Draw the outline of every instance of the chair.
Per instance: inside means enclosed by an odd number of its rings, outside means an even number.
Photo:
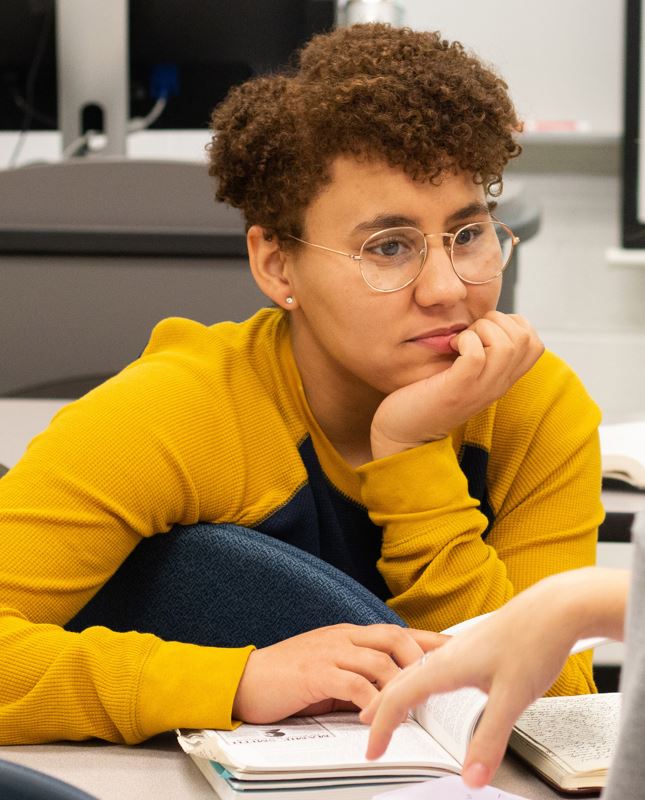
[[[0,799],[5,800],[97,800],[93,796],[65,782],[34,769],[4,760],[0,760]]]

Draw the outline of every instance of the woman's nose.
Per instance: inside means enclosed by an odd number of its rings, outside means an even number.
[[[423,269],[415,283],[415,297],[418,303],[425,306],[438,305],[452,305],[466,297],[467,288],[455,272],[453,268],[449,252],[444,239],[438,236],[427,240],[427,255]]]

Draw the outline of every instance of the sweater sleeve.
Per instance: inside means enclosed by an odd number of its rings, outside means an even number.
[[[118,742],[137,742],[161,731],[180,726],[230,728],[233,700],[251,648],[217,649],[163,641],[149,634],[118,633],[97,626],[75,634],[62,628],[103,585],[144,536],[167,531],[175,523],[190,524],[202,518],[201,500],[208,484],[229,491],[231,467],[219,464],[212,447],[222,423],[212,387],[198,370],[189,370],[170,342],[159,353],[146,356],[91,393],[61,410],[47,430],[32,441],[21,461],[0,480],[0,743],[32,743],[53,740],[99,737]]]
[[[89,628],[80,633],[67,632],[56,625],[30,622],[14,609],[0,607],[0,671],[3,677],[0,687],[0,744],[28,744],[59,740],[80,740],[96,736],[114,742],[137,743],[155,734],[177,727],[232,727],[232,705],[236,690],[252,647],[231,649],[202,647],[178,642],[165,642],[150,634],[116,633],[101,627]]]
[[[365,465],[360,469],[363,499],[374,522],[383,527],[383,542],[379,567],[393,596],[387,603],[414,627],[441,630],[457,622],[496,609],[515,594],[548,574],[594,564],[597,529],[603,514],[600,499],[600,465],[597,429],[600,413],[569,369],[549,355],[508,395],[466,427],[466,441],[471,433],[479,446],[489,451],[487,475],[488,499],[494,514],[494,521],[484,537],[488,521],[471,495],[450,437]],[[563,695],[594,691],[589,653],[571,658],[552,690]]]
[[[512,597],[513,590],[505,565],[482,537],[488,521],[468,491],[467,479],[460,468],[450,437],[364,465],[359,470],[362,480],[362,495],[373,522],[383,527],[383,541],[378,566],[392,594],[388,604],[412,626],[424,629],[442,630],[457,622],[497,608]]]

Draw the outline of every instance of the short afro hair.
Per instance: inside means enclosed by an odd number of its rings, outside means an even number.
[[[241,209],[249,226],[257,223],[280,236],[301,235],[304,211],[329,180],[329,166],[337,155],[351,155],[360,160],[377,159],[403,171],[415,180],[439,182],[446,172],[466,171],[492,195],[501,193],[503,167],[522,151],[514,136],[522,128],[503,80],[457,42],[445,41],[438,32],[425,32],[373,23],[350,26],[315,36],[298,54],[293,66],[282,73],[254,78],[233,88],[212,114],[213,138],[208,147],[211,176],[217,179],[216,198]]]

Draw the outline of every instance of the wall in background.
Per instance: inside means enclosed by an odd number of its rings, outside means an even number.
[[[623,0],[548,0],[519,4],[513,0],[403,0],[406,24],[414,28],[441,31],[448,39],[457,39],[495,66],[508,83],[520,115],[528,122],[523,155],[507,169],[508,182],[518,183],[543,214],[540,233],[520,247],[516,308],[538,327],[547,345],[561,354],[576,368],[610,419],[645,413],[645,323],[645,269],[608,266],[605,250],[620,243],[620,138],[622,131],[623,66],[625,10]]]
[[[498,68],[507,81],[521,115],[531,122],[578,122],[581,131],[594,136],[616,136],[622,129],[622,91],[624,0],[546,0],[519,3],[515,0],[408,0],[401,0],[404,10],[404,23],[414,28],[440,31],[448,39],[457,39]]]
[[[609,267],[604,250],[619,243],[619,164],[624,10],[622,0],[543,0],[539,3],[519,3],[511,0],[405,0],[405,22],[415,28],[439,29],[450,38],[457,38],[499,67],[510,86],[522,116],[535,120],[576,120],[589,125],[568,134],[524,134],[524,154],[508,170],[508,182],[518,184],[542,211],[542,231],[520,247],[516,308],[534,322],[547,344],[573,364],[610,418],[636,415],[645,408],[645,269]],[[129,154],[136,157],[204,158],[201,134],[141,133],[130,138]],[[21,162],[57,156],[56,134],[33,135],[26,141]],[[16,135],[0,133],[0,167],[7,163]]]
[[[577,156],[586,155],[588,169],[555,171],[549,161],[558,161],[554,145],[538,152],[532,170],[523,170],[522,159],[536,156],[528,143],[525,154],[509,172],[511,181],[520,181],[526,192],[541,208],[542,224],[540,232],[520,248],[516,308],[536,325],[547,346],[565,358],[578,372],[605,412],[606,421],[645,415],[645,338],[645,269],[609,266],[605,250],[619,242],[620,182],[617,170],[610,174],[594,174],[592,160],[600,159],[607,165],[617,162],[618,145],[595,147]]]

